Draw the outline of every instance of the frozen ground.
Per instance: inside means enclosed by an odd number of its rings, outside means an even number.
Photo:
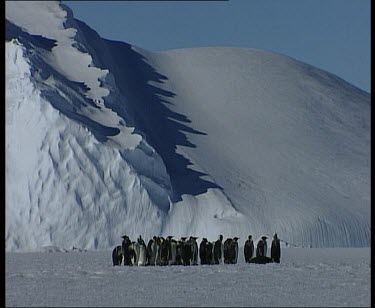
[[[186,267],[182,266],[150,267],[113,267],[111,263],[111,251],[63,252],[36,252],[20,253],[10,252],[6,254],[6,306],[163,306],[280,306],[307,306],[311,307],[346,306],[370,306],[370,248],[290,248],[282,250],[281,264],[246,264],[242,255],[244,249],[240,249],[239,263],[235,265],[222,265],[214,266],[202,265]]]

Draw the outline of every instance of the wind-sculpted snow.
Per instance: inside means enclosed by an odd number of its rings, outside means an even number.
[[[140,234],[147,240],[153,235],[197,236],[215,240],[220,233],[227,237],[239,236],[243,242],[249,233],[256,239],[277,232],[284,241],[300,246],[328,247],[337,246],[369,246],[370,237],[370,95],[333,75],[287,57],[262,50],[218,47],[174,50],[159,53],[152,53],[125,43],[103,39],[86,24],[74,18],[69,8],[57,2],[7,2],[6,15],[6,250],[26,250],[49,246],[108,248],[118,244],[121,235],[127,234],[134,239]]]
[[[64,116],[42,97],[27,78],[11,78],[8,74],[6,83],[16,83],[21,91],[11,92],[7,98],[7,108],[13,108],[9,113],[6,135],[8,144],[7,151],[7,209],[6,213],[7,229],[7,249],[27,249],[49,245],[62,245],[66,243],[77,246],[101,248],[113,245],[118,241],[118,234],[122,233],[124,228],[147,234],[152,234],[160,229],[162,215],[150,199],[147,192],[141,184],[133,169],[123,158],[124,150],[111,143],[103,145],[83,126]],[[14,43],[9,43],[6,50],[11,53],[22,54],[23,48]],[[28,68],[22,57],[17,57],[15,68]],[[27,74],[27,72],[17,72],[18,77]],[[139,226],[134,227],[132,221],[139,221]],[[12,69],[11,64],[7,73]]]
[[[163,214],[169,207],[169,201],[164,189],[153,187],[152,179],[139,173],[132,165],[143,163],[149,165],[149,173],[155,172],[160,183],[168,183],[169,179],[155,152],[144,143],[139,135],[133,134],[134,129],[125,125],[125,121],[110,109],[103,106],[99,107],[89,97],[83,75],[80,83],[61,72],[55,70],[53,50],[43,49],[44,45],[36,46],[24,41],[25,35],[20,35],[20,41],[13,40],[7,44],[7,133],[7,249],[30,249],[47,245],[61,245],[68,243],[77,246],[104,248],[114,245],[124,230],[151,235],[160,232]],[[79,55],[88,56],[73,48],[76,55],[73,60],[79,62]],[[11,29],[18,33],[23,31],[12,24]],[[135,148],[136,159],[127,152]],[[45,40],[38,37],[34,37],[36,41]],[[147,181],[147,191],[142,183]],[[129,163],[125,160],[129,154]],[[29,46],[27,50],[23,43]]]

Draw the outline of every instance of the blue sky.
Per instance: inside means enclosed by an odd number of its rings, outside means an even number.
[[[330,72],[366,91],[370,92],[370,0],[232,0],[228,1],[62,1],[73,10],[75,18],[83,21],[105,38],[127,42],[147,50],[156,51],[179,48],[214,46],[230,46],[255,48],[269,50],[290,56],[294,58]]]

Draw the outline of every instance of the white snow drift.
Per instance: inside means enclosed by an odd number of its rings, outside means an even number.
[[[251,233],[255,238],[277,232],[283,240],[297,245],[318,247],[349,246],[370,246],[370,95],[331,74],[284,56],[262,50],[218,47],[174,50],[157,53],[149,52],[125,43],[103,39],[85,24],[75,19],[70,9],[58,2],[33,2],[6,2],[7,35],[6,52],[6,250],[29,250],[44,246],[77,247],[88,249],[107,249],[119,243],[124,233],[135,239],[140,233],[146,240],[153,235],[198,236],[213,240],[221,233],[225,237],[238,236],[243,240]]]

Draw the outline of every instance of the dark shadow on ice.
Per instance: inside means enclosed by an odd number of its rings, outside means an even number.
[[[52,106],[71,119],[87,127],[99,141],[104,142],[108,140],[108,136],[116,136],[120,131],[118,128],[105,126],[80,113],[80,110],[89,105],[95,108],[99,108],[91,99],[85,98],[84,92],[85,93],[90,89],[83,83],[70,81],[53,68],[38,58],[33,58],[34,61],[39,69],[38,73],[42,80],[46,80],[51,74],[54,76],[56,81],[55,88],[41,88],[41,96],[49,101]],[[30,53],[34,50],[43,49],[50,52],[55,45],[56,41],[51,39],[46,38],[39,35],[32,35],[24,31],[18,26],[6,20],[6,40],[10,41],[15,37]],[[56,89],[60,89],[63,92],[69,92],[69,89],[73,89],[70,92],[72,95],[71,99],[68,99],[58,93]],[[76,92],[81,93],[83,98],[84,99],[74,99],[73,95]],[[34,74],[33,67],[31,67],[31,73]]]
[[[35,47],[44,49],[49,51],[54,47],[56,42],[55,40],[46,38],[39,35],[31,35],[28,33],[23,31],[20,27],[15,25],[11,22],[7,20],[6,21],[6,41],[11,41],[13,38],[17,38],[22,41],[26,48],[27,48],[31,47],[30,43],[34,45]]]
[[[116,85],[120,95],[111,93],[112,99],[105,99],[105,107],[110,108],[126,121],[128,126],[134,126],[136,129],[135,133],[141,134],[161,157],[167,169],[173,189],[172,202],[180,201],[183,194],[197,195],[205,192],[210,188],[221,188],[216,184],[203,178],[206,174],[191,169],[192,163],[182,155],[176,152],[177,146],[181,146],[194,148],[197,146],[188,140],[186,133],[202,135],[207,135],[193,128],[191,122],[185,115],[174,112],[169,107],[172,103],[168,100],[172,98],[176,99],[176,94],[165,90],[158,86],[168,79],[168,78],[155,70],[140,53],[135,50],[127,43],[102,39],[98,34],[81,21],[68,18],[65,25],[66,28],[79,26],[75,39],[77,43],[75,47],[82,52],[88,52],[93,58],[93,64],[97,67],[109,70],[114,77]],[[32,72],[32,74],[39,74],[41,80],[45,80],[52,74],[55,78],[55,83],[53,87],[47,85],[41,89],[41,96],[47,99],[60,112],[71,119],[87,127],[99,141],[105,142],[109,137],[119,134],[119,129],[115,127],[107,127],[85,116],[82,111],[88,106],[99,108],[91,99],[85,98],[85,94],[89,89],[82,83],[70,81],[41,59],[34,57],[32,61],[38,61],[33,65],[39,68],[38,72]],[[16,37],[29,51],[41,49],[51,51],[56,44],[55,40],[48,39],[39,35],[31,35],[10,22],[6,20],[6,41]],[[80,97],[75,97],[77,93],[81,93]],[[59,91],[66,93],[62,96]]]
[[[136,127],[136,133],[143,135],[161,157],[167,169],[173,188],[173,195],[171,199],[175,202],[181,200],[183,194],[197,195],[206,192],[210,188],[220,188],[217,184],[201,178],[207,174],[190,169],[192,163],[182,155],[176,152],[177,146],[181,146],[194,148],[197,146],[188,140],[186,133],[207,135],[191,127],[192,123],[185,115],[177,113],[167,107],[172,103],[167,99],[174,98],[176,94],[156,86],[163,83],[168,78],[155,70],[141,54],[137,52],[127,43],[102,39],[98,34],[81,21],[75,20],[79,27],[77,35],[84,34],[81,38],[86,40],[88,44],[84,46],[93,46],[96,50],[87,50],[93,57],[95,66],[109,70],[114,77],[116,85],[124,99],[111,104],[109,99],[105,101],[106,106],[114,111],[130,125]]]
[[[78,113],[76,109],[72,107],[70,103],[61,96],[50,91],[46,91],[41,94],[43,98],[45,98],[50,102],[52,106],[71,119],[86,126],[93,134],[99,141],[104,142],[108,140],[107,136],[113,136],[117,135],[121,132],[118,128],[105,126],[95,121],[84,115]]]

